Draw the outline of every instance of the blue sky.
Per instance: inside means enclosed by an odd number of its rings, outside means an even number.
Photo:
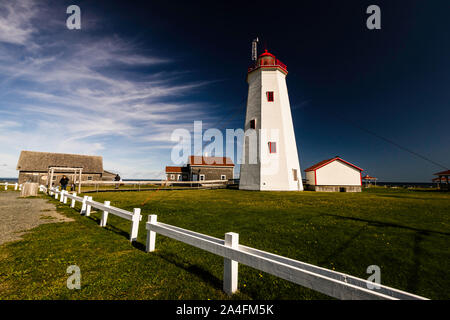
[[[175,129],[184,128],[192,132],[194,121],[202,120],[204,128],[242,128],[245,116],[246,70],[250,63],[250,43],[258,35],[271,51],[289,67],[287,80],[302,170],[324,159],[338,155],[384,181],[429,181],[434,173],[444,169],[404,151],[358,128],[352,122],[446,166],[450,166],[450,136],[448,128],[450,92],[450,28],[445,14],[450,8],[448,2],[433,1],[427,4],[419,1],[379,2],[382,12],[382,30],[370,31],[365,28],[365,8],[372,3],[364,1],[338,1],[298,2],[295,7],[283,6],[283,15],[275,14],[267,18],[267,11],[258,12],[251,6],[216,3],[216,7],[195,4],[136,1],[131,5],[124,1],[41,1],[21,0],[0,2],[0,177],[15,177],[17,160],[21,150],[103,155],[105,169],[120,173],[125,178],[160,178],[166,165],[171,165],[171,150],[175,143],[169,138]],[[82,30],[67,30],[65,9],[72,4],[80,5]]]

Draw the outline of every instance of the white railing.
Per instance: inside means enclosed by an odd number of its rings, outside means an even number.
[[[19,190],[19,192],[22,188],[22,184],[15,183],[11,184],[7,182],[3,183],[0,183],[0,186],[4,186],[4,190],[7,191],[9,186],[14,186],[14,190]]]
[[[222,187],[226,186],[230,182],[227,180],[214,180],[182,181],[162,180],[154,181],[150,180],[146,181],[101,181],[87,180],[80,183],[80,187],[92,187],[93,190],[88,189],[86,192],[91,192],[95,191],[97,192],[106,190],[110,191],[119,190],[119,186],[127,186],[132,189],[141,191],[142,188],[146,188],[146,186],[155,186],[154,189],[159,188],[170,186],[174,187],[181,186],[193,185],[198,188],[205,188]],[[113,189],[107,187],[112,187],[116,187]]]
[[[166,180],[158,180],[138,181],[140,180],[134,181],[102,181],[86,180],[81,182],[82,185],[96,185],[94,184],[103,185],[114,185],[118,184],[123,185],[154,185],[177,184],[199,184],[197,183],[204,184],[228,183],[228,180],[204,180],[188,181]]]
[[[378,299],[395,300],[399,299],[418,300],[426,300],[426,298],[412,294],[369,281],[309,264],[238,244],[238,234],[230,232],[225,234],[225,240],[216,238],[159,222],[156,215],[150,215],[146,224],[147,234],[146,252],[151,252],[155,250],[156,233],[163,235],[220,256],[224,258],[223,288],[226,293],[231,294],[237,291],[238,263],[240,263],[319,292],[338,299]]]
[[[114,215],[131,221],[130,241],[136,241],[138,235],[139,223],[142,219],[141,213],[141,208],[134,208],[133,212],[128,211],[118,208],[110,206],[110,201],[105,201],[103,204],[92,200],[92,197],[87,196],[81,197],[77,196],[76,191],[71,194],[68,191],[64,190],[59,191],[57,188],[49,188],[50,194],[55,196],[55,199],[59,199],[61,203],[67,203],[67,199],[71,199],[71,208],[75,207],[76,202],[80,202],[82,205],[80,212],[81,215],[90,216],[91,208],[95,208],[103,211],[100,223],[100,227],[105,227],[107,222],[108,216],[109,213]],[[43,185],[40,190],[45,192],[48,190]]]
[[[375,299],[392,300],[428,300],[426,298],[339,272],[334,271],[260,250],[245,246],[239,244],[239,234],[230,232],[225,234],[224,240],[159,222],[156,215],[149,215],[146,225],[147,234],[146,247],[147,252],[155,251],[156,233],[182,242],[220,256],[224,258],[223,289],[229,296],[238,290],[238,263],[243,264],[332,297],[339,299],[364,299],[371,300]],[[130,241],[136,241],[138,233],[139,223],[142,218],[139,207],[132,212],[110,206],[110,201],[105,201],[103,204],[92,200],[90,196],[78,197],[76,193],[70,194],[66,191],[53,188],[48,189],[44,186],[40,186],[40,191],[53,195],[63,203],[67,203],[67,199],[72,199],[71,205],[73,209],[77,201],[82,203],[81,213],[89,217],[92,207],[103,211],[100,226],[105,227],[109,212],[122,218],[132,221],[130,236]]]

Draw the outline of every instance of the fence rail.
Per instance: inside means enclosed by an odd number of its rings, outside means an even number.
[[[110,206],[110,202],[106,200],[103,204],[92,200],[92,197],[87,196],[81,197],[77,196],[76,191],[71,195],[68,191],[62,190],[60,191],[56,188],[53,187],[49,189],[51,195],[55,194],[55,199],[60,199],[60,202],[67,203],[67,199],[72,199],[71,206],[74,209],[76,202],[80,202],[82,206],[80,213],[81,214],[86,216],[90,216],[91,208],[95,208],[103,211],[102,216],[100,223],[100,227],[105,227],[107,222],[108,217],[109,213],[132,222],[131,226],[130,235],[130,241],[136,241],[138,235],[139,223],[142,219],[141,210],[140,208],[134,208],[133,212],[128,211],[118,208]],[[41,190],[45,192],[47,191],[47,187],[41,186]]]
[[[174,239],[224,258],[223,289],[229,296],[238,290],[238,263],[243,264],[305,287],[338,299],[399,300],[428,300],[426,298],[339,272],[334,271],[239,244],[239,234],[230,232],[225,234],[225,240],[156,221],[157,215],[149,215],[146,224],[147,235],[146,246],[146,252],[155,252],[156,242],[156,233]],[[55,195],[55,199],[59,197],[60,202],[67,203],[67,199],[72,199],[71,208],[75,207],[75,202],[82,202],[81,214],[88,216],[92,207],[103,211],[100,226],[106,226],[108,212],[122,218],[132,221],[130,236],[130,241],[136,241],[138,233],[139,223],[142,218],[139,208],[135,208],[133,212],[110,206],[109,200],[102,203],[94,201],[88,196],[81,197],[53,187],[48,189],[44,186],[40,186],[40,191]]]
[[[189,183],[196,184],[200,183],[203,184],[207,184],[228,183],[228,180],[207,180],[185,181],[159,180],[151,181],[153,180],[143,181],[99,181],[88,180],[80,182],[83,185],[96,185],[94,184],[103,185],[114,185],[118,184],[125,185],[134,185],[132,184],[141,185],[150,185],[173,184],[191,184]]]
[[[14,183],[10,183],[6,182],[4,183],[0,183],[0,186],[4,186],[4,190],[8,190],[8,188],[9,186],[14,187],[14,190],[21,190],[22,188],[22,184]]]
[[[177,188],[177,187],[186,188],[210,188],[225,187],[228,185],[232,184],[232,180],[211,180],[183,181],[161,180],[152,180],[142,181],[138,180],[134,181],[101,181],[88,180],[80,182],[78,192],[82,193],[82,187],[84,192],[102,192],[110,190],[112,191],[121,190],[126,191],[121,187],[125,186],[134,191],[137,191],[153,189],[162,189],[166,187]]]

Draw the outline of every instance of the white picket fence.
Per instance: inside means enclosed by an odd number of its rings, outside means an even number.
[[[146,251],[151,252],[155,251],[156,239],[156,234],[160,234],[222,257],[224,257],[223,290],[230,295],[238,291],[238,264],[240,263],[324,294],[338,299],[389,300],[428,300],[426,298],[366,280],[306,263],[245,246],[239,244],[239,234],[230,232],[225,234],[224,240],[163,223],[157,221],[157,215],[149,215],[146,225],[147,234]],[[139,222],[142,218],[139,208],[135,208],[133,213],[111,206],[108,200],[103,204],[93,201],[91,197],[77,197],[76,193],[70,194],[66,191],[60,191],[56,188],[51,188],[48,193],[55,196],[56,200],[60,194],[60,202],[67,203],[67,199],[72,199],[71,207],[75,206],[76,201],[83,203],[81,212],[89,216],[91,207],[103,210],[100,226],[105,226],[108,214],[110,213],[132,221],[132,228],[130,234],[130,240],[135,242],[138,232]],[[47,192],[46,186],[41,186],[40,191]]]
[[[52,187],[48,190],[50,195],[54,195],[55,199],[59,199],[61,203],[67,203],[67,199],[72,199],[70,207],[75,208],[76,201],[82,203],[80,214],[87,216],[90,216],[91,208],[95,208],[103,211],[100,226],[105,228],[109,213],[114,215],[131,221],[130,241],[136,241],[138,235],[139,223],[142,219],[140,208],[134,208],[133,212],[110,206],[110,201],[105,201],[103,204],[92,200],[92,197],[87,196],[81,197],[77,196],[76,191],[71,194],[67,191]],[[40,186],[40,191],[46,192],[47,188],[44,186]]]
[[[15,183],[11,184],[11,183],[6,182],[4,183],[0,183],[0,186],[4,186],[4,190],[7,191],[9,186],[14,187],[14,190],[19,190],[19,192],[22,188],[22,184]]]

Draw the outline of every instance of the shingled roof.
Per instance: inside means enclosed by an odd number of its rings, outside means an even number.
[[[82,168],[84,173],[103,173],[103,160],[101,156],[81,155],[75,154],[53,153],[29,151],[22,151],[20,155],[16,169],[22,171],[43,172],[47,172],[49,167],[65,167]]]

